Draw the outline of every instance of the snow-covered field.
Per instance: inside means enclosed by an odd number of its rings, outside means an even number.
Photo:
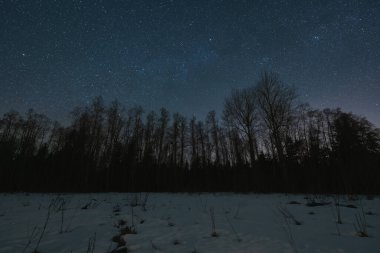
[[[0,194],[0,252],[32,252],[37,248],[37,252],[46,253],[94,252],[98,253],[115,252],[226,252],[357,252],[376,253],[380,252],[380,198],[368,199],[364,195],[350,200],[347,196],[340,196],[337,207],[332,196],[237,194],[227,193],[205,194],[164,194],[108,193],[106,194],[69,194],[65,195],[47,194]],[[361,237],[357,235],[360,225],[365,226],[369,237]],[[342,225],[337,223],[337,214],[340,209]],[[307,207],[307,203],[319,203],[324,205]],[[147,196],[145,211],[143,206]],[[216,227],[213,232],[213,219]],[[130,234],[134,229],[137,234]]]

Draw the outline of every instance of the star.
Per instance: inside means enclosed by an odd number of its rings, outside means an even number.
[[[320,41],[320,36],[318,35],[313,35],[312,38],[312,40],[316,42]]]

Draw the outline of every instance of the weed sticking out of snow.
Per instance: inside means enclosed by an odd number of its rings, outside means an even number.
[[[368,230],[368,226],[366,216],[363,208],[361,205],[360,211],[357,213],[355,215],[354,227],[356,231],[356,235],[360,237],[369,237]]]
[[[210,212],[211,226],[212,224],[211,236],[213,237],[217,237],[219,236],[217,232],[216,233],[215,222],[215,216],[214,209],[212,206],[209,211]]]
[[[298,252],[294,235],[291,225],[289,221],[288,217],[287,217],[282,213],[284,220],[283,229],[285,233],[289,244],[293,250],[294,253],[298,253]]]
[[[52,199],[49,204],[46,217],[39,236],[35,247],[33,251],[33,253],[37,253],[39,252],[38,249],[41,242],[45,234],[47,226],[50,220],[52,213],[56,208],[58,204],[59,200],[58,198],[54,198],[56,199]]]
[[[278,209],[280,213],[281,213],[284,218],[292,220],[292,222],[296,225],[302,225],[302,222],[296,219],[293,214],[291,214],[289,210],[285,207],[287,206],[279,206]]]
[[[151,240],[151,245],[152,249],[157,250],[155,251],[159,251],[162,249],[159,247]]]
[[[235,213],[233,217],[235,219],[239,219],[240,210],[241,206],[241,204],[239,203],[236,209]]]
[[[147,211],[147,205],[150,193],[148,192],[144,192],[146,193],[139,192],[141,193],[135,193],[129,203],[130,206],[133,207],[141,206],[141,208],[144,212]]]
[[[94,253],[95,249],[96,237],[96,233],[94,233],[93,236],[90,237],[88,243],[88,245],[86,253]]]
[[[61,220],[60,225],[60,229],[59,233],[62,234],[64,232],[63,228],[65,213],[66,209],[66,205],[67,203],[65,199],[61,197],[58,197],[57,199],[58,203],[57,204],[58,212],[60,212]]]
[[[34,226],[33,230],[32,231],[28,237],[28,241],[23,250],[21,251],[24,253],[29,246],[31,245],[32,241],[34,241],[38,235],[38,230],[37,226]]]
[[[333,214],[337,224],[342,224],[341,211],[340,207],[341,205],[340,200],[340,196],[338,195],[334,195],[333,198]]]
[[[239,236],[234,226],[228,216],[229,212],[226,211],[224,212],[226,220],[231,229],[231,230],[234,234],[236,238],[237,241],[239,242],[243,241],[242,240]]]

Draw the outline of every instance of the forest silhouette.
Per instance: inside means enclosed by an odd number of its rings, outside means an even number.
[[[95,98],[89,106],[75,108],[71,113],[72,123],[66,127],[31,109],[23,116],[14,111],[7,112],[0,119],[0,191],[69,192],[125,191],[175,192],[223,191],[244,192],[332,193],[357,193],[380,194],[380,131],[364,117],[337,109],[316,109],[298,102],[295,89],[283,83],[275,73],[263,72],[255,85],[249,88],[233,90],[225,100],[223,113],[219,116],[211,110],[204,121],[193,117],[189,119],[178,113],[171,114],[166,108],[145,113],[142,107],[124,108],[117,100],[106,106],[101,97]]]

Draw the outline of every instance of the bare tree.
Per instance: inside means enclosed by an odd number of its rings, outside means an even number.
[[[193,116],[190,122],[190,127],[189,125],[191,140],[191,148],[192,152],[191,154],[191,158],[193,162],[198,160],[198,151],[197,147],[198,143],[197,141],[196,122],[196,118],[197,117]]]
[[[257,98],[261,114],[261,117],[268,132],[274,158],[277,158],[282,168],[282,175],[287,186],[288,182],[288,175],[285,163],[285,152],[284,148],[286,139],[286,134],[288,129],[291,124],[293,108],[296,97],[295,90],[291,87],[284,84],[281,81],[275,73],[264,72],[261,77],[256,86]]]
[[[105,108],[104,103],[102,97],[98,97],[94,98],[90,108],[90,130],[89,128],[90,134],[90,152],[91,158],[92,156],[94,160],[98,160],[101,149],[102,142],[104,135],[103,131],[104,117]],[[96,161],[97,166],[99,161]]]
[[[176,165],[178,164],[182,166],[184,162],[184,158],[186,135],[187,126],[186,123],[186,118],[180,114],[176,112],[173,116],[173,123],[171,129],[171,141],[172,159],[172,163]]]
[[[292,87],[283,84],[275,73],[264,72],[257,84],[256,90],[257,94],[257,99],[261,112],[262,118],[269,132],[270,138],[275,146],[277,158],[283,163],[285,156],[283,145],[286,131],[290,124],[291,116],[294,102],[296,98],[295,91]]]
[[[170,119],[168,110],[164,108],[161,108],[160,113],[160,117],[158,121],[159,126],[157,130],[158,146],[158,163],[162,163],[164,159],[163,154],[164,143],[167,130],[167,127]]]
[[[227,142],[226,144],[229,151],[229,153],[231,165],[242,164],[244,159],[243,160],[243,156],[244,152],[242,152],[243,144],[241,138],[239,134],[239,130],[235,127],[234,128],[232,124],[229,117],[225,117],[223,118],[225,127]]]
[[[141,106],[137,106],[132,108],[127,112],[129,113],[132,119],[133,131],[132,138],[132,142],[130,146],[132,149],[133,147],[136,156],[135,157],[136,161],[141,161],[142,159],[144,131],[144,126],[142,118],[144,111],[142,107]]]
[[[106,131],[104,143],[103,161],[103,165],[106,169],[106,178],[107,190],[111,182],[111,178],[113,175],[113,167],[109,165],[113,162],[114,158],[113,156],[116,145],[119,143],[122,129],[124,122],[121,115],[122,107],[117,101],[113,101],[111,106],[106,112]]]
[[[180,166],[182,167],[184,166],[185,152],[186,143],[187,137],[187,121],[185,117],[181,115],[179,124],[180,142],[180,151],[181,149],[180,156]]]
[[[197,131],[198,141],[200,145],[202,161],[202,163],[203,167],[206,163],[207,157],[206,159],[207,154],[206,150],[207,140],[206,140],[207,138],[204,127],[204,123],[202,121],[198,121],[197,126]]]
[[[171,161],[173,164],[177,164],[178,143],[179,134],[180,122],[180,117],[181,117],[179,113],[175,113],[173,116],[173,121],[171,129],[171,144],[172,156]]]
[[[153,158],[154,150],[154,144],[155,138],[154,134],[157,126],[157,117],[156,112],[152,111],[147,115],[146,119],[146,123],[144,139],[144,160],[149,161]]]
[[[21,126],[20,121],[21,123],[21,117],[19,113],[15,111],[11,111],[9,112],[4,114],[3,118],[0,121],[0,137],[1,135],[0,141],[3,142],[7,142],[12,141],[16,138],[16,134]]]
[[[220,162],[220,150],[219,140],[219,126],[216,118],[216,114],[215,111],[210,111],[207,116],[206,122],[211,135],[211,137],[213,144],[215,152],[215,164],[219,164]]]
[[[255,155],[257,155],[257,143],[255,135],[255,126],[257,125],[258,117],[257,113],[258,113],[257,107],[256,94],[255,90],[252,88],[245,88],[247,89],[237,90],[233,91],[231,95],[225,101],[223,115],[225,121],[240,132],[248,141],[249,153],[251,164],[255,159]]]

